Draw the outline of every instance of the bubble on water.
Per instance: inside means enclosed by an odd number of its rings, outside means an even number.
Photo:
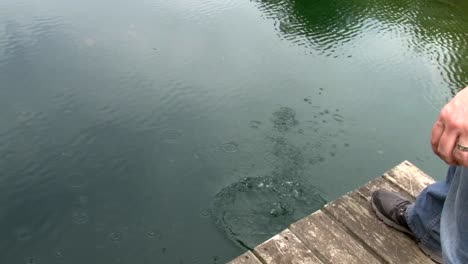
[[[150,229],[146,231],[146,236],[150,239],[160,239],[162,236],[161,232],[158,231],[153,229]]]
[[[63,250],[59,249],[55,249],[53,252],[54,257],[57,258],[62,258],[63,256]]]
[[[262,123],[262,122],[255,120],[251,120],[249,123],[249,125],[251,128],[258,129]]]
[[[161,134],[162,139],[165,143],[174,144],[179,143],[182,136],[183,135],[182,131],[177,129],[167,128],[168,129],[164,129]]]
[[[72,211],[72,219],[73,223],[77,224],[78,225],[86,224],[89,220],[89,216],[86,210],[79,209]]]
[[[298,124],[298,122],[296,119],[296,112],[292,109],[288,107],[281,107],[281,108],[273,113],[272,121],[275,129],[281,132],[285,132],[289,130]]]
[[[309,104],[312,104],[312,100],[311,97],[307,97],[303,99],[304,101],[305,102]]]
[[[211,214],[210,210],[207,208],[202,208],[200,211],[200,215],[204,217],[209,217]]]
[[[221,145],[222,150],[227,153],[234,153],[238,151],[238,145],[237,143],[233,141],[228,141],[230,142],[226,142]]]
[[[315,187],[299,183],[291,179],[264,176],[266,177],[253,177],[245,178],[223,189],[215,196],[213,204],[213,218],[218,227],[235,243],[242,247],[249,249],[280,232],[291,223],[296,221],[316,210],[322,207],[325,203],[325,199]]]
[[[309,161],[309,164],[313,165],[323,162],[325,160],[324,157],[320,156],[314,156],[316,157],[309,158],[308,163]]]
[[[15,235],[17,240],[22,242],[29,241],[32,237],[32,235],[29,229],[27,228],[17,228],[19,229],[15,230]]]
[[[123,237],[121,232],[117,231],[113,232],[110,232],[108,236],[110,240],[114,242],[118,242],[122,240],[122,236]]]
[[[333,114],[333,119],[338,122],[343,122],[343,118],[344,119],[342,115],[338,114],[334,113],[336,114]]]
[[[36,264],[38,263],[37,258],[33,256],[30,256],[26,258],[26,262],[24,263],[29,264]]]

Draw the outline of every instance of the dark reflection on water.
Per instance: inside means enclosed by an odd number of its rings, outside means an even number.
[[[364,5],[358,1],[307,1],[295,0],[291,1],[277,0],[270,1],[255,1],[259,7],[268,17],[276,20],[275,26],[282,34],[287,39],[297,44],[312,48],[311,52],[316,52],[328,56],[335,55],[336,48],[358,36],[362,32],[362,28],[364,23],[366,10],[361,10]]]
[[[295,0],[255,0],[259,7],[267,16],[275,21],[275,25],[282,37],[294,43],[311,48],[311,53],[336,57],[348,57],[352,56],[339,48],[345,44],[359,38],[373,31],[377,34],[381,32],[394,32],[396,38],[400,38],[408,42],[408,47],[414,49],[439,65],[440,74],[449,85],[454,95],[461,87],[466,87],[468,66],[468,37],[466,33],[467,23],[465,17],[465,13],[468,8],[468,4],[464,1],[457,0],[419,1],[400,0],[396,1],[374,0],[368,1],[334,1],[319,0],[315,1]],[[380,49],[376,45],[374,49]]]
[[[92,1],[68,2],[51,0],[38,2],[6,0],[0,2],[0,263],[223,263],[299,218],[323,205],[326,197],[331,199],[367,181],[403,159],[415,160],[429,169],[438,166],[422,138],[443,103],[468,81],[467,4],[463,1],[336,1],[275,0],[267,1]]]

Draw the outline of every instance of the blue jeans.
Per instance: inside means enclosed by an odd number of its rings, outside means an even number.
[[[425,246],[430,249],[437,252],[442,252],[445,263],[450,263],[457,264],[468,263],[468,168],[451,166],[448,171],[447,176],[445,181],[437,182],[424,189],[417,198],[415,203],[407,211],[407,216],[408,224],[418,240]]]

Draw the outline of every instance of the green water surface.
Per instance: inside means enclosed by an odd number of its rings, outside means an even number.
[[[0,0],[0,263],[10,264],[57,263],[224,263],[265,237],[339,196],[365,183],[404,160],[409,160],[436,178],[442,180],[447,166],[433,155],[429,144],[430,130],[441,108],[468,80],[468,4],[461,0],[219,0],[118,0],[114,1]]]

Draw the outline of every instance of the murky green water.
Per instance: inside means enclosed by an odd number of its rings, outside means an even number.
[[[143,0],[139,1],[22,1],[2,0],[0,4],[0,263],[223,263],[283,226],[330,200],[366,182],[406,158],[441,180],[446,166],[432,155],[429,144],[430,130],[440,108],[461,87],[468,84],[468,6],[465,1],[399,0],[340,1],[336,0],[178,1]]]

